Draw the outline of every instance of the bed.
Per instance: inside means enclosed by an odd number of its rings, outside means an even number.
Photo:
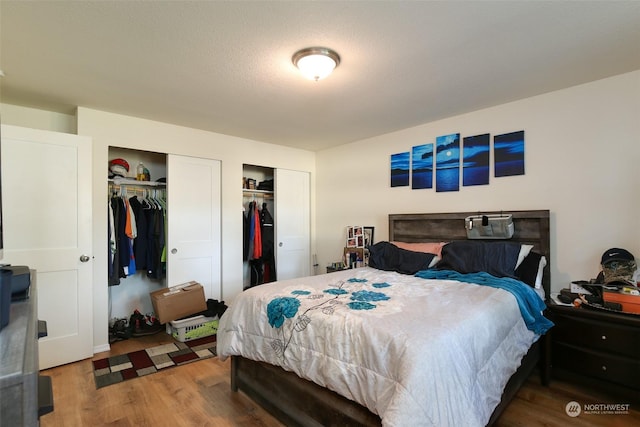
[[[287,425],[313,426],[378,425],[492,425],[518,389],[535,368],[539,366],[543,383],[547,383],[549,375],[548,338],[534,324],[547,319],[526,320],[520,297],[500,288],[508,279],[482,286],[472,284],[493,277],[461,275],[458,271],[421,269],[415,274],[403,274],[382,265],[383,269],[368,267],[273,283],[248,290],[235,300],[221,319],[218,334],[218,354],[223,360],[231,356],[231,388],[242,391]],[[411,244],[449,242],[441,254],[442,262],[468,243],[463,219],[478,212],[461,212],[438,214],[389,214],[389,241]],[[515,234],[506,245],[511,257],[514,245],[524,245],[548,262],[539,278],[538,302],[549,297],[549,210],[510,211],[515,227]],[[534,288],[517,283],[514,287],[528,295]],[[532,311],[540,311],[543,302]]]

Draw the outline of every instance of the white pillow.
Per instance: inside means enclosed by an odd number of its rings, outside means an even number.
[[[542,284],[544,268],[546,267],[547,263],[545,256],[542,256],[540,259],[537,273],[535,283],[535,287],[536,289],[540,289],[542,288]]]

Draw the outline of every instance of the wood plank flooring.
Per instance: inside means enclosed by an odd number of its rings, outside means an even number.
[[[159,372],[151,375],[96,389],[90,359],[42,371],[43,375],[52,376],[54,399],[54,412],[43,416],[40,421],[42,427],[110,426],[117,427],[180,427],[201,426],[224,427],[282,427],[279,422],[242,393],[235,393],[230,390],[229,379],[229,360],[221,362],[216,357]],[[597,427],[640,426],[640,410],[632,405],[628,415],[605,415],[583,414],[573,419],[566,414],[565,407],[568,402],[575,401],[582,404],[593,403],[628,403],[609,399],[593,392],[564,382],[554,381],[550,387],[541,386],[538,375],[532,375],[497,422],[497,427],[524,426],[528,427],[581,426]],[[125,353],[171,341],[172,337],[162,332],[155,335],[113,343],[111,351],[95,355],[94,359]]]

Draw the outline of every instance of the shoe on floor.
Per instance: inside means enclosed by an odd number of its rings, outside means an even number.
[[[122,318],[123,319],[116,319],[113,325],[109,330],[109,344],[117,341],[129,339],[131,335],[131,333],[126,319]]]
[[[131,317],[130,323],[131,333],[132,336],[135,337],[145,336],[155,334],[163,330],[163,327],[155,316],[149,314],[143,315],[137,310],[135,310]]]

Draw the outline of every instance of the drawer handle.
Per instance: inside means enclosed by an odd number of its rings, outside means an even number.
[[[606,335],[602,335],[601,339],[604,340],[608,339],[607,338]]]
[[[603,371],[606,371],[607,369],[606,365],[603,365],[602,368]]]

